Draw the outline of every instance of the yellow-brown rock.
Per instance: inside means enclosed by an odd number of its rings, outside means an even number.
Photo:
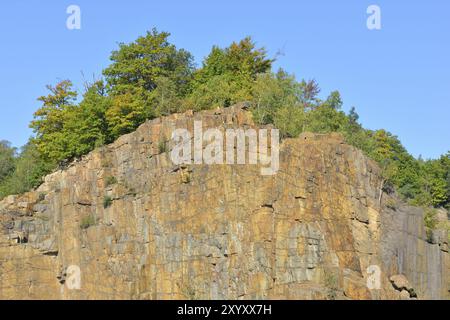
[[[449,299],[449,272],[450,262],[446,240],[434,244],[428,243],[421,209],[406,206],[399,201],[396,210],[387,208],[384,203],[393,196],[384,194],[380,197],[380,169],[360,151],[344,143],[339,134],[325,135],[304,134],[296,139],[285,140],[280,147],[280,171],[275,176],[262,176],[257,165],[200,165],[174,166],[167,152],[161,153],[160,141],[167,141],[169,150],[171,133],[176,128],[193,128],[194,119],[203,121],[204,127],[254,127],[251,116],[241,104],[227,109],[173,115],[145,123],[136,132],[123,136],[114,143],[97,150],[65,169],[47,176],[44,183],[38,190],[19,196],[8,197],[0,203],[0,299],[399,299],[405,297],[393,287],[389,278],[394,275],[405,275],[419,299]],[[367,285],[373,268],[380,271],[378,289]],[[80,268],[80,288],[73,287],[73,266]]]

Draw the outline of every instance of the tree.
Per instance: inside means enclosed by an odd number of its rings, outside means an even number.
[[[450,163],[448,154],[436,160],[421,161],[421,175],[420,173],[422,192],[422,197],[419,204],[424,205],[431,205],[437,207],[444,207],[448,205],[449,199],[449,195],[448,190],[449,186],[448,181],[448,176],[450,168],[449,163]]]
[[[350,111],[348,116],[350,124],[353,125],[354,125],[358,124],[359,116],[360,115],[356,112],[356,108],[353,106]]]
[[[440,161],[444,174],[444,179],[446,182],[447,198],[446,202],[444,206],[450,209],[450,151],[445,154],[446,155],[441,156]]]
[[[168,42],[169,32],[159,32],[154,28],[151,32],[147,32],[146,36],[139,37],[136,41],[129,44],[120,44],[119,50],[113,51],[111,56],[112,64],[103,71],[112,99],[112,107],[107,113],[110,129],[114,137],[132,131],[146,119],[158,116],[156,109],[153,91],[166,80],[171,83],[171,92],[179,97],[186,95],[189,90],[194,68],[192,55],[183,49],[179,50],[172,44]]]
[[[110,134],[115,139],[121,135],[129,133],[135,129],[146,120],[155,116],[155,110],[147,107],[148,106],[144,100],[150,101],[150,96],[148,92],[140,86],[129,90],[128,92],[112,97],[111,106],[106,113],[106,117],[108,124]]]
[[[318,99],[318,95],[321,91],[319,86],[317,82],[315,80],[311,80],[307,81],[303,80],[300,83],[301,91],[302,93],[300,97],[300,100],[303,105],[306,109],[311,110],[313,109],[319,104],[320,100]]]
[[[13,172],[15,168],[15,157],[16,149],[12,147],[11,146],[10,142],[6,141],[0,141],[0,183],[6,178],[13,173]]]
[[[68,153],[71,158],[83,155],[98,147],[110,142],[113,140],[110,134],[106,115],[111,106],[111,99],[106,93],[106,87],[104,82],[100,80],[88,85],[84,94],[83,99],[79,105],[70,109],[66,116],[63,130],[64,132],[64,138],[68,140],[66,144],[70,150]]]
[[[308,113],[307,121],[305,129],[306,131],[322,133],[338,132],[342,132],[344,129],[348,120],[347,119],[345,113],[336,110],[326,105],[319,105],[313,110]]]
[[[282,108],[304,108],[300,103],[299,97],[301,94],[301,88],[295,79],[295,77],[281,69],[276,73],[266,73],[258,75],[258,76],[252,90],[253,97],[254,115],[256,121],[261,124],[273,123],[275,121],[276,113]],[[281,112],[285,113],[286,109]]]
[[[230,74],[224,74],[222,75],[218,75],[212,76],[206,83],[198,83],[193,91],[185,100],[186,107],[196,111],[214,108],[219,108],[228,107],[239,102],[251,100],[250,87],[246,81],[241,81],[232,75]]]
[[[210,79],[215,76],[226,74],[241,75],[246,78],[255,80],[258,74],[265,73],[270,71],[273,61],[272,59],[268,59],[266,50],[263,48],[257,48],[251,37],[247,37],[238,42],[234,42],[228,47],[224,49],[214,46],[212,50],[203,63],[203,67],[196,72],[195,77],[196,82],[201,83],[205,83]]]
[[[10,194],[23,192],[36,187],[42,182],[42,177],[56,167],[59,163],[79,157],[98,147],[134,130],[148,119],[171,114],[187,108],[197,110],[225,107],[244,101],[251,102],[254,121],[260,124],[271,124],[280,129],[282,138],[296,137],[302,132],[307,131],[323,133],[332,132],[342,132],[348,143],[362,150],[368,156],[376,161],[381,168],[380,203],[383,191],[391,191],[393,185],[402,197],[414,204],[423,206],[450,207],[450,152],[436,160],[416,159],[408,153],[397,137],[384,130],[367,130],[358,122],[359,117],[353,107],[347,116],[342,110],[343,102],[339,91],[332,91],[324,101],[319,98],[320,88],[315,80],[297,81],[295,77],[282,70],[275,73],[271,71],[273,60],[268,58],[265,48],[257,48],[252,39],[248,37],[225,48],[214,46],[199,70],[194,70],[192,55],[183,49],[178,49],[167,40],[171,34],[154,29],[130,44],[120,44],[118,49],[111,54],[111,65],[104,70],[104,79],[87,85],[81,102],[77,104],[77,93],[68,79],[48,87],[50,93],[37,99],[43,104],[36,112],[30,126],[36,134],[19,153],[6,142],[0,142],[0,197]]]
[[[49,173],[55,168],[55,163],[49,161],[40,154],[35,144],[31,140],[22,148],[21,152],[16,161],[16,166],[13,173],[0,183],[0,199],[8,195],[15,194],[19,194],[30,190],[39,186],[42,182],[44,176]]]
[[[55,87],[48,85],[47,88],[50,92],[47,96],[42,96],[37,99],[43,104],[34,115],[34,119],[29,126],[34,130],[36,136],[34,142],[39,152],[49,159],[57,161],[70,158],[72,154],[71,153],[69,144],[71,139],[67,139],[64,127],[68,116],[76,107],[74,103],[77,97],[77,92],[72,89],[72,82],[68,80],[60,81]]]
[[[113,51],[110,59],[113,63],[105,69],[103,73],[113,93],[118,94],[128,92],[130,87],[141,87],[148,91],[154,90],[157,86],[156,82],[158,78],[163,76],[173,80],[179,90],[184,91],[189,84],[193,69],[193,59],[191,54],[183,49],[179,50],[172,44],[168,42],[169,33],[165,32],[158,32],[155,28],[151,32],[147,32],[146,36],[141,36],[135,41],[129,44],[119,44],[119,50]]]
[[[235,103],[251,99],[253,85],[258,75],[270,71],[273,60],[267,58],[267,54],[264,48],[257,49],[255,44],[249,36],[239,42],[234,42],[228,47],[224,49],[214,46],[211,52],[204,61],[202,68],[196,71],[192,85],[192,92],[187,101],[192,108],[199,110],[214,107],[225,107]]]
[[[324,106],[331,108],[335,110],[339,110],[342,108],[343,102],[340,94],[339,91],[333,91],[328,97],[324,103]]]
[[[303,108],[297,108],[292,105],[283,106],[277,110],[273,117],[273,122],[274,126],[280,130],[281,136],[283,138],[293,138],[298,137],[300,133],[304,131],[306,120],[307,115]]]

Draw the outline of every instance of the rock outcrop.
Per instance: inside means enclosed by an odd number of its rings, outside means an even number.
[[[408,298],[431,299],[449,299],[449,260],[447,235],[430,242],[425,230],[422,210],[405,205],[393,195],[383,194],[379,168],[360,151],[344,143],[339,135],[303,134],[300,138],[284,140],[280,150],[280,171],[274,176],[262,176],[258,165],[173,165],[168,152],[172,148],[171,133],[176,128],[193,128],[194,119],[202,120],[204,127],[254,127],[251,116],[241,104],[227,109],[173,115],[144,123],[136,132],[123,136],[114,143],[93,152],[63,170],[49,175],[37,190],[20,196],[11,196],[0,202],[0,299],[401,299]],[[401,279],[405,286],[394,287]]]

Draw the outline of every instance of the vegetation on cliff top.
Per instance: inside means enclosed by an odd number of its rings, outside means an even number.
[[[0,198],[10,194],[17,194],[38,186],[42,181],[42,177],[60,164],[81,156],[102,145],[112,142],[121,135],[131,132],[148,119],[192,109],[196,111],[227,106],[243,101],[251,102],[254,118],[259,124],[273,124],[280,130],[283,137],[295,137],[306,131],[323,133],[332,132],[342,132],[349,143],[361,149],[381,165],[387,182],[386,187],[394,186],[405,199],[416,205],[442,207],[450,207],[450,152],[435,160],[416,159],[408,153],[396,136],[384,130],[365,130],[358,121],[358,115],[353,107],[347,115],[341,109],[343,102],[338,91],[331,92],[325,100],[319,98],[320,88],[314,80],[297,81],[295,77],[283,70],[272,71],[272,61],[263,48],[257,48],[252,40],[248,37],[225,48],[213,47],[200,68],[195,68],[192,55],[185,50],[179,49],[168,41],[169,34],[155,29],[130,44],[120,44],[118,49],[111,54],[111,65],[104,70],[102,78],[86,84],[81,101],[77,103],[79,93],[74,90],[71,81],[65,80],[48,87],[49,95],[37,98],[42,105],[36,112],[30,125],[35,134],[19,153],[6,142],[0,142]]]

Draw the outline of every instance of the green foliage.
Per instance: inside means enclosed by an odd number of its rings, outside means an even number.
[[[157,87],[157,79],[161,77],[166,77],[173,81],[180,91],[186,91],[193,71],[192,55],[183,49],[179,50],[172,44],[168,42],[169,33],[165,32],[158,32],[155,28],[144,36],[140,37],[135,41],[129,44],[120,44],[119,50],[113,51],[110,59],[113,63],[109,67],[104,70],[104,75],[113,93],[118,94],[129,92],[131,87],[140,87],[150,92]]]
[[[148,32],[146,36],[140,37],[134,42],[129,44],[120,44],[119,50],[113,52],[111,56],[112,64],[102,72],[106,79],[112,99],[112,105],[107,113],[108,123],[112,137],[116,138],[135,129],[147,119],[172,112],[173,104],[189,91],[193,70],[193,59],[191,54],[183,49],[179,50],[172,44],[168,42],[169,33],[158,31],[154,28],[152,32]]]
[[[186,100],[188,107],[195,110],[209,109],[216,107],[226,107],[238,102],[251,100],[253,85],[258,75],[269,71],[271,67],[273,60],[267,58],[266,52],[264,48],[257,49],[251,38],[247,37],[238,43],[234,42],[228,47],[224,49],[215,46],[203,63],[203,67],[195,72],[191,93]]]
[[[103,203],[103,207],[106,209],[110,207],[112,205],[113,201],[111,197],[109,196],[104,196]]]
[[[127,92],[115,95],[112,99],[112,103],[106,114],[109,131],[114,139],[135,129],[147,119],[153,118],[149,103],[149,93],[141,87],[135,87],[137,88],[132,88]]]
[[[107,119],[106,114],[109,109],[111,104],[111,100],[106,94],[106,89],[103,81],[98,81],[87,87],[81,103],[76,106],[73,102],[77,95],[72,88],[72,83],[66,80],[57,84],[55,87],[47,86],[50,91],[50,95],[37,99],[43,102],[43,106],[35,113],[35,119],[30,126],[36,132],[35,143],[40,153],[45,157],[57,163],[75,158],[85,154],[94,149],[94,148],[112,140],[109,134]]]
[[[74,147],[71,156],[78,157],[87,153],[97,147],[114,141],[110,134],[106,115],[111,106],[111,99],[107,94],[105,83],[101,79],[87,86],[82,100],[78,106],[71,111],[73,111],[68,118],[65,127],[67,133],[71,132],[70,138]]]
[[[206,82],[196,84],[195,88],[189,96],[185,99],[186,108],[191,109],[196,111],[214,108],[227,107],[239,102],[248,100],[251,98],[249,86],[242,82],[231,74],[220,75],[214,76]]]
[[[329,269],[325,269],[324,272],[324,284],[327,289],[328,289],[327,298],[329,300],[336,300],[338,292],[339,292],[339,279],[337,274]]]
[[[224,49],[214,46],[211,52],[205,60],[202,68],[197,71],[195,75],[195,81],[199,83],[206,83],[215,76],[229,74],[237,76],[242,75],[243,78],[255,80],[258,74],[264,73],[270,70],[273,60],[267,58],[267,54],[264,48],[257,49],[255,44],[250,37],[246,37],[238,43],[234,42],[228,47]]]
[[[437,225],[437,221],[436,217],[437,213],[435,209],[433,209],[427,208],[425,211],[425,216],[424,218],[425,226],[430,229],[433,230],[435,229]]]
[[[15,155],[16,151],[15,148],[11,147],[10,143],[7,141],[0,141],[0,183],[14,172],[15,166],[15,160],[16,162]]]
[[[162,154],[168,151],[168,145],[166,141],[164,140],[160,140],[158,144],[158,150],[159,154]]]
[[[274,123],[277,116],[277,112],[283,108],[287,110],[299,110],[304,111],[303,105],[301,104],[300,97],[302,92],[300,84],[296,82],[295,77],[280,69],[276,74],[270,73],[259,74],[253,86],[253,100],[254,117],[257,122],[263,124]]]
[[[96,225],[97,221],[95,217],[93,215],[89,215],[84,217],[83,217],[80,223],[80,228],[84,230],[85,230],[95,225]]]
[[[192,54],[182,49],[178,49],[167,40],[171,34],[154,29],[130,44],[120,44],[118,49],[111,54],[111,65],[103,71],[105,79],[88,84],[80,102],[76,103],[78,95],[69,80],[62,81],[53,86],[48,86],[49,94],[38,99],[42,105],[36,112],[30,126],[34,131],[35,135],[19,154],[5,142],[0,142],[0,197],[26,191],[39,185],[43,177],[58,165],[86,154],[95,148],[111,142],[121,135],[131,132],[148,119],[189,109],[198,110],[226,107],[238,102],[247,101],[251,103],[254,120],[261,124],[271,124],[280,129],[282,138],[296,137],[305,131],[322,133],[341,132],[348,143],[360,149],[380,165],[385,182],[382,189],[390,192],[395,188],[402,197],[415,205],[450,208],[450,152],[435,160],[416,159],[408,153],[397,137],[384,130],[367,130],[362,127],[354,107],[347,115],[341,110],[343,102],[338,91],[332,91],[324,101],[319,97],[320,89],[316,81],[299,80],[281,69],[274,74],[271,70],[273,60],[268,58],[264,48],[257,48],[252,39],[248,37],[225,48],[214,46],[200,68],[194,69]],[[161,141],[158,147],[160,154],[167,151],[167,144]],[[111,206],[112,200],[105,196],[104,208]],[[183,178],[183,183],[189,183],[189,178]],[[105,159],[103,166],[110,166]]]
[[[38,201],[41,202],[45,200],[46,195],[47,194],[42,192],[40,193],[39,194]]]
[[[43,177],[54,169],[55,163],[47,160],[38,152],[37,148],[32,141],[23,147],[19,156],[15,161],[15,167],[14,172],[0,183],[0,199],[8,195],[22,193],[37,187],[42,183]]]
[[[117,178],[113,176],[107,176],[105,182],[106,180],[106,187],[117,184],[118,182]]]
[[[391,198],[386,201],[386,207],[387,207],[395,211],[397,210],[397,202],[393,199]]]
[[[314,81],[297,82],[294,77],[281,70],[277,74],[267,73],[258,76],[253,88],[253,113],[255,121],[261,124],[271,124],[280,129],[282,137],[296,137],[302,132],[315,132],[319,133],[340,132],[344,135],[348,143],[360,148],[371,158],[379,163],[385,182],[383,186],[384,191],[391,192],[395,187],[403,198],[415,205],[424,206],[449,206],[450,200],[449,184],[450,178],[449,153],[438,160],[425,161],[416,159],[408,153],[396,136],[384,130],[365,130],[358,122],[359,116],[353,107],[347,115],[341,111],[342,101],[339,92],[333,91],[324,102],[317,97],[320,90]]]
[[[34,130],[36,135],[35,139],[35,143],[40,153],[49,159],[57,161],[71,157],[71,150],[70,139],[66,138],[64,128],[67,122],[68,115],[71,114],[76,107],[74,104],[77,94],[72,88],[72,84],[69,80],[65,80],[54,86],[46,86],[50,93],[46,96],[42,96],[37,99],[42,103],[42,107],[37,110],[34,114],[34,119],[29,126]]]
[[[166,116],[176,112],[181,108],[182,100],[181,96],[178,92],[177,85],[173,80],[167,77],[161,77],[156,80],[157,87],[152,93],[152,100],[154,107],[154,112],[155,116]]]
[[[427,241],[431,243],[432,239],[432,234],[433,230],[435,230],[438,224],[438,222],[436,216],[437,214],[435,209],[426,208],[425,212],[424,221],[426,229],[427,239]]]

